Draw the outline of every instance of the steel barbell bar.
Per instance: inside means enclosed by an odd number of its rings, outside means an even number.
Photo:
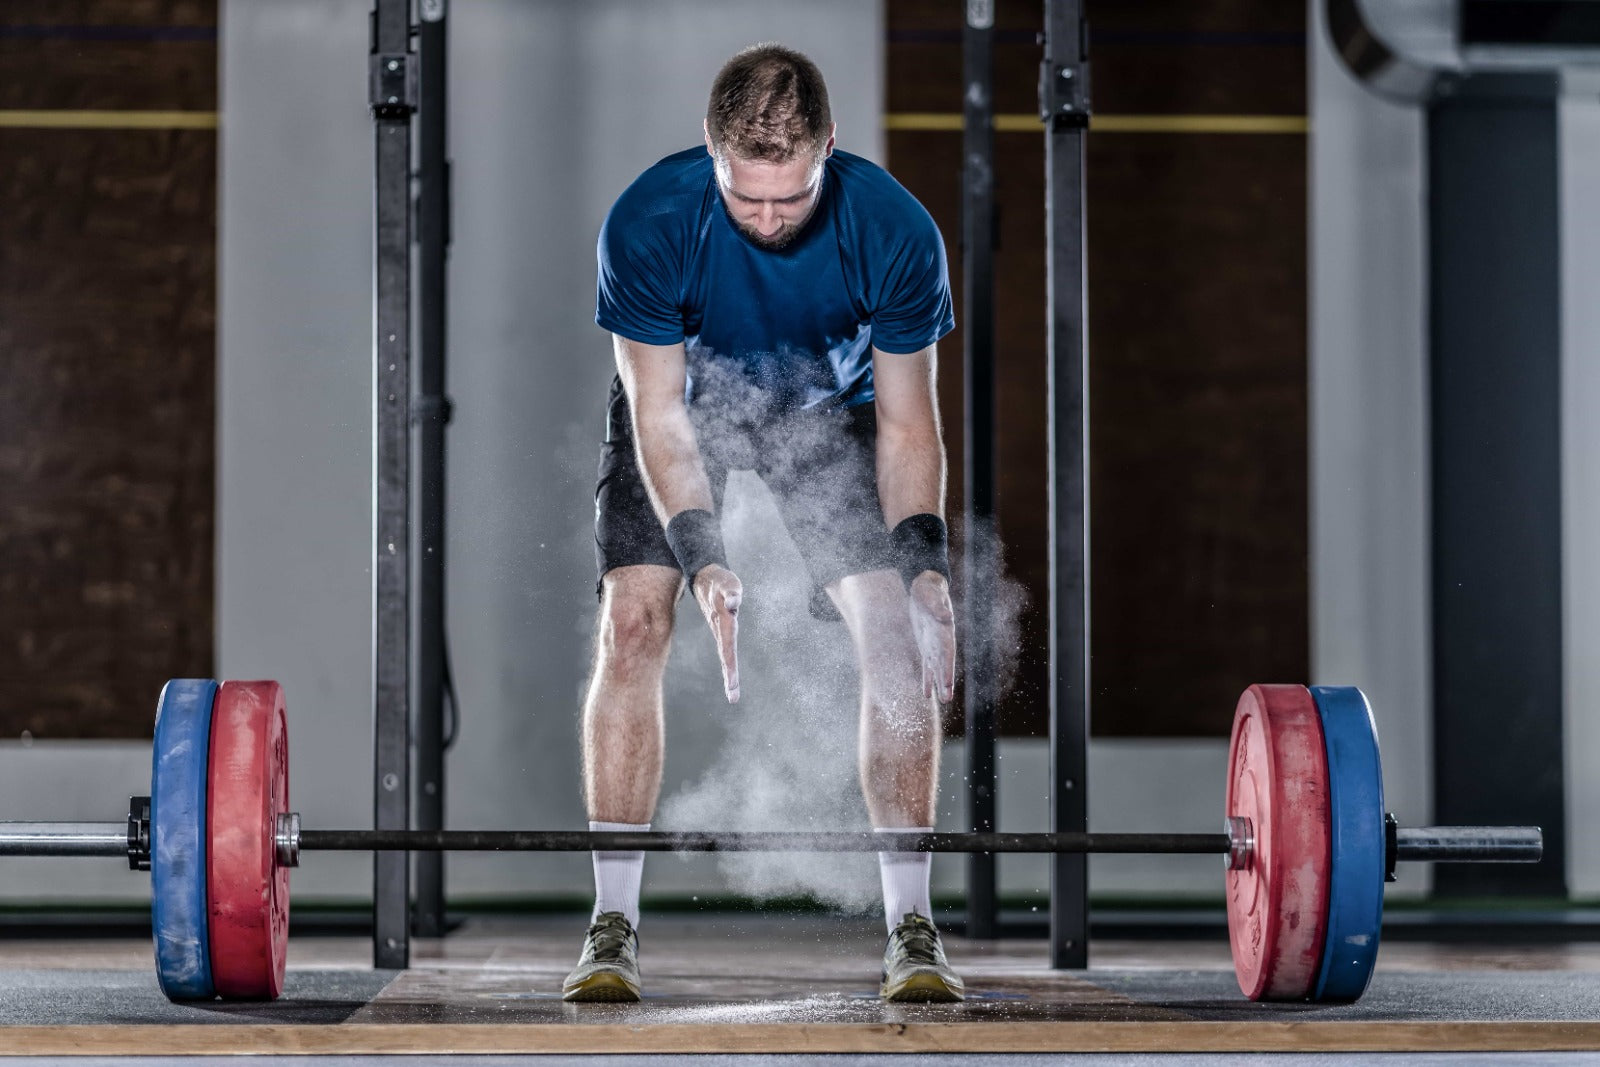
[[[1217,854],[1226,856],[1232,869],[1244,869],[1254,854],[1254,834],[1249,819],[1231,817],[1223,833],[1024,833],[818,832],[796,831],[748,832],[616,832],[540,830],[305,830],[296,812],[278,816],[276,842],[279,864],[297,867],[301,851],[635,851],[662,852],[883,852],[1154,854]],[[148,807],[145,798],[135,798],[126,823],[36,822],[0,822],[0,856],[123,856],[148,862]],[[1443,826],[1400,828],[1389,818],[1388,849],[1393,861],[1476,862],[1538,862],[1542,856],[1543,836],[1539,827]]]

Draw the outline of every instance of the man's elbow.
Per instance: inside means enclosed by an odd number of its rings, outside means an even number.
[[[880,418],[877,431],[880,443],[890,448],[920,450],[942,448],[942,438],[937,420],[933,418],[886,419]]]

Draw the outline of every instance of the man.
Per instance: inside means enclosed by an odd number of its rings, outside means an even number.
[[[875,829],[931,830],[934,817],[941,703],[953,694],[955,648],[943,512],[945,459],[935,400],[935,343],[954,327],[943,244],[929,213],[881,168],[835,148],[835,130],[821,73],[807,57],[777,45],[759,45],[733,56],[714,81],[704,126],[705,146],[671,155],[644,172],[616,201],[600,234],[597,323],[612,333],[618,375],[612,386],[595,504],[600,609],[596,660],[583,714],[584,783],[591,830],[648,830],[659,792],[663,744],[662,683],[678,596],[687,583],[715,638],[730,704],[740,699],[736,638],[743,588],[726,561],[715,514],[728,469],[753,469],[767,482],[809,570],[814,615],[843,619],[854,642],[861,678],[860,775]],[[890,1000],[960,1000],[963,993],[930,920],[928,853],[879,853],[888,930],[881,993]],[[637,1000],[641,989],[636,956],[642,853],[595,852],[596,905],[579,964],[563,985],[568,1001]]]

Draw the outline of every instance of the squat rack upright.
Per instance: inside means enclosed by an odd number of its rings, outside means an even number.
[[[375,137],[373,567],[374,829],[408,831],[412,820],[412,426],[418,430],[416,695],[417,830],[443,829],[445,667],[443,633],[443,430],[451,412],[444,391],[445,265],[449,241],[449,175],[445,141],[447,0],[418,0],[421,25],[412,25],[410,0],[373,0],[369,87]],[[1040,73],[1039,110],[1046,130],[1050,584],[1049,606],[1050,826],[1054,833],[1087,833],[1088,623],[1087,321],[1085,299],[1083,141],[1089,118],[1088,71],[1082,0],[1044,0],[1045,54]],[[992,65],[989,56],[994,0],[966,0],[965,81],[983,91],[966,95],[963,181],[967,338],[967,529],[981,529],[992,519],[994,498]],[[443,856],[420,854],[415,914],[411,912],[409,852],[374,853],[373,934],[375,967],[406,968],[412,929],[434,936],[444,931]],[[1088,907],[1086,858],[1082,853],[1052,856],[1050,895],[1050,960],[1055,968],[1087,966]],[[967,690],[970,829],[995,830],[995,720],[992,693],[976,685]],[[997,920],[993,856],[974,856],[969,871],[969,929],[975,936],[994,936]],[[421,331],[417,397],[411,375],[413,196],[412,115],[422,113],[416,196]],[[964,618],[966,663],[992,663],[992,619],[980,605]],[[967,538],[967,574],[993,574],[998,560],[990,539]]]
[[[444,393],[446,265],[449,241],[449,169],[446,154],[446,0],[419,0],[420,24],[412,25],[410,0],[375,0],[372,21],[369,91],[375,131],[373,617],[374,828],[407,831],[412,822],[412,644],[415,640],[417,830],[443,829],[445,727],[443,709],[448,675],[444,644],[444,432],[451,406]],[[443,854],[418,853],[415,914],[411,909],[409,852],[374,853],[374,966],[399,969],[408,965],[410,932],[435,937],[445,932]],[[415,205],[417,234],[419,347],[415,397],[411,371],[413,201],[412,114],[421,114]],[[417,497],[413,543],[411,479],[412,445],[416,446]],[[415,560],[418,608],[413,634],[411,592]]]

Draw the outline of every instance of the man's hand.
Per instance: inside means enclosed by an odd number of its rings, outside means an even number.
[[[946,579],[936,571],[929,570],[921,573],[910,585],[909,610],[913,634],[921,656],[924,696],[936,696],[942,704],[953,700],[956,651],[954,616]]]
[[[737,658],[738,613],[742,598],[742,583],[730,569],[711,563],[699,570],[693,585],[694,596],[714,636],[721,662],[726,696],[730,703],[737,703],[741,694]],[[948,598],[945,600],[948,615]]]

